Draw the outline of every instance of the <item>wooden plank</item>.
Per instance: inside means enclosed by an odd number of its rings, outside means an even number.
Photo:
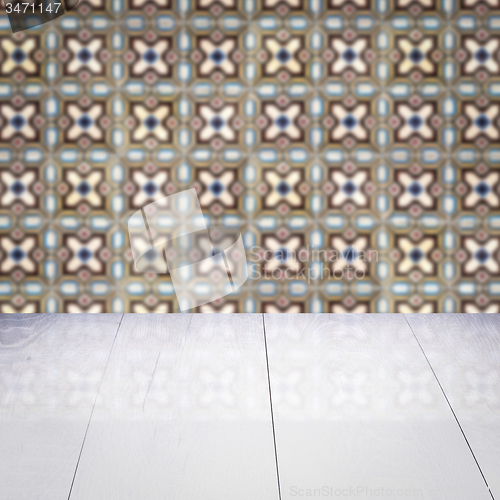
[[[233,500],[278,500],[278,494],[262,319],[262,315],[126,315],[112,354],[90,425],[70,500],[176,500],[224,499]]]
[[[85,433],[110,351],[122,315],[37,315],[33,314],[15,315],[2,314],[0,321],[0,498],[11,500],[30,500],[34,499],[67,500]]]
[[[442,500],[491,500],[485,484],[449,407],[403,315],[364,315],[265,315],[265,321],[278,460],[282,498],[313,497],[367,497],[420,498]]]
[[[455,413],[494,497],[500,499],[500,314],[448,314],[446,315],[407,315],[407,319],[426,355]]]

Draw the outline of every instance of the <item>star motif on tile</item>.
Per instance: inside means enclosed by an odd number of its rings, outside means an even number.
[[[275,170],[265,170],[264,175],[264,179],[270,187],[270,190],[264,199],[264,206],[271,208],[276,207],[279,203],[284,202],[293,207],[302,207],[304,203],[303,197],[297,192],[298,185],[302,180],[301,170],[293,169],[288,173],[280,176]]]
[[[65,172],[65,179],[71,187],[70,192],[65,196],[64,201],[66,207],[76,207],[82,202],[86,202],[92,207],[102,207],[103,203],[103,198],[97,189],[98,185],[103,181],[103,174],[101,170],[97,170],[91,171],[88,175],[84,176],[80,175],[76,170],[69,170]]]
[[[330,305],[330,312],[337,314],[357,314],[370,312],[367,304],[358,304],[351,308],[346,308],[343,304],[335,302],[331,302]]]
[[[418,5],[425,9],[430,9],[434,8],[435,4],[434,5],[434,0],[396,0],[396,4],[398,9],[405,9],[411,5],[413,4]]]
[[[479,242],[473,237],[463,237],[463,246],[467,251],[469,256],[463,265],[464,274],[472,274],[481,269],[482,269],[492,275],[500,275],[500,266],[498,258],[498,253],[500,245],[500,239],[497,237],[493,237],[485,242]]]
[[[369,274],[369,261],[367,254],[369,249],[367,236],[361,236],[351,239],[347,239],[339,235],[335,235],[331,237],[331,247],[335,252],[333,256],[330,260],[332,261],[331,268],[333,276],[339,276],[340,272],[345,273],[348,269],[359,270],[365,275]]]
[[[435,174],[431,172],[424,172],[417,176],[413,176],[406,172],[400,171],[396,173],[397,182],[403,187],[403,191],[396,197],[396,206],[403,209],[407,208],[414,203],[418,203],[422,208],[431,208],[435,207],[435,200],[428,191],[431,185],[435,180]]]
[[[17,313],[27,314],[38,313],[40,312],[39,307],[39,302],[29,302],[20,307],[14,307],[11,303],[5,302],[0,302],[0,313],[8,314]]]
[[[237,134],[234,128],[231,124],[232,119],[236,116],[236,106],[232,104],[227,104],[218,109],[203,104],[198,106],[198,114],[202,119],[204,124],[197,133],[198,140],[204,143],[208,142],[217,137],[227,142],[232,143],[236,142],[237,138]]]
[[[280,307],[273,303],[264,303],[263,306],[263,312],[272,314],[283,313],[299,313],[303,312],[303,306],[300,304],[291,304],[286,307]]]
[[[431,141],[435,140],[436,133],[430,124],[430,119],[435,112],[435,103],[423,103],[420,107],[416,108],[410,106],[399,102],[396,106],[396,113],[401,117],[402,121],[401,125],[396,130],[396,141],[406,141],[412,137],[419,137],[425,141]]]
[[[474,171],[468,170],[470,171],[465,171],[463,177],[469,188],[469,193],[465,196],[464,203],[464,208],[475,208],[479,203],[483,202],[494,209],[500,207],[499,190],[498,192],[500,178],[500,174],[497,172],[491,172],[485,176],[478,176]]]
[[[166,61],[166,54],[171,45],[170,39],[166,38],[161,38],[156,41],[156,43],[147,44],[142,39],[134,38],[131,41],[132,48],[138,57],[131,65],[131,74],[134,76],[141,76],[149,71],[153,71],[159,76],[170,76],[170,66]]]
[[[68,74],[77,74],[82,69],[86,69],[90,71],[94,74],[102,74],[104,66],[97,56],[104,45],[103,38],[97,37],[86,44],[82,43],[75,37],[67,37],[65,40],[66,47],[70,50],[72,56],[65,65],[65,72]]]
[[[82,3],[86,3],[97,9],[99,9],[104,7],[104,0],[80,0],[78,3],[78,5]],[[73,10],[68,8],[67,10]]]
[[[93,236],[83,243],[77,236],[67,236],[65,239],[65,246],[70,250],[71,254],[70,258],[64,263],[65,271],[69,274],[75,274],[84,267],[95,274],[103,274],[105,267],[103,263],[98,256],[99,251],[104,247],[104,238],[101,236]]]
[[[27,75],[37,74],[39,64],[33,59],[33,53],[39,43],[39,39],[34,37],[29,37],[20,43],[16,43],[8,37],[6,37],[0,40],[0,49],[5,55],[0,64],[0,75],[10,75],[16,70],[23,70]]]
[[[0,195],[0,207],[9,207],[16,202],[21,202],[27,207],[34,207],[38,206],[38,199],[32,192],[33,185],[37,179],[37,171],[33,170],[28,170],[19,175],[15,175],[9,170],[2,170],[0,172],[0,182],[5,188]]]
[[[360,103],[350,108],[345,107],[342,103],[331,103],[331,109],[332,115],[335,120],[335,125],[331,132],[331,136],[332,142],[340,142],[348,136],[351,136],[360,142],[367,142],[369,138],[369,135],[367,130],[363,123],[364,119],[368,116],[369,110],[368,104],[364,103]]]
[[[166,171],[162,170],[150,175],[146,174],[140,169],[133,169],[132,180],[137,189],[131,199],[131,206],[141,208],[148,204],[153,202],[160,198],[164,197],[164,188],[168,179],[168,174]]]
[[[416,243],[407,237],[396,237],[396,247],[401,250],[403,255],[397,266],[397,271],[399,275],[406,275],[411,271],[417,269],[426,275],[433,275],[435,268],[435,263],[431,260],[430,255],[431,251],[436,247],[436,241],[434,237],[425,237]]]
[[[330,37],[330,42],[335,54],[333,61],[329,67],[331,75],[340,75],[347,69],[351,69],[360,75],[366,75],[369,71],[369,66],[364,59],[364,55],[369,46],[368,37],[360,37],[351,43],[345,42],[343,37]]]
[[[264,45],[270,55],[269,59],[264,65],[264,75],[276,75],[280,70],[285,70],[292,75],[299,75],[303,73],[303,64],[297,57],[297,53],[303,46],[303,41],[302,37],[292,37],[285,42],[281,42],[277,39],[273,37],[264,37]]]
[[[96,142],[103,142],[104,138],[104,134],[102,129],[99,124],[99,120],[103,115],[104,107],[101,103],[97,103],[87,108],[83,108],[76,104],[67,104],[66,111],[67,115],[71,118],[72,124],[66,132],[66,140],[70,142],[76,142],[81,136],[87,136],[92,140]]]
[[[360,170],[351,175],[347,175],[340,169],[333,169],[331,172],[331,179],[333,182],[336,190],[330,199],[330,206],[334,208],[343,206],[347,202],[352,202],[359,207],[367,207],[369,202],[368,196],[366,194],[363,190],[369,176],[367,170]]]
[[[170,104],[160,104],[153,110],[146,107],[141,104],[134,104],[132,108],[132,113],[136,120],[136,125],[131,134],[133,142],[143,142],[146,138],[150,137],[158,139],[161,143],[168,143],[171,139],[171,134],[165,123],[171,112],[171,108]]]
[[[149,3],[153,3],[154,4],[160,8],[165,9],[170,7],[170,0],[130,0],[131,8],[134,9],[140,9],[145,5]],[[102,0],[98,0],[96,1],[100,1]]]
[[[170,302],[163,302],[159,304],[154,307],[149,307],[144,304],[140,302],[132,302],[131,312],[140,314],[145,313],[168,313],[172,312],[172,306]]]
[[[216,175],[212,174],[209,170],[200,170],[198,176],[198,177],[204,188],[203,193],[199,196],[201,207],[209,207],[214,202],[219,202],[226,207],[235,207],[236,199],[230,189],[236,178],[235,170],[225,170],[222,174]]]
[[[64,308],[64,312],[67,313],[74,314],[85,313],[90,314],[88,313],[95,314],[104,313],[105,311],[103,303],[95,303],[86,308],[81,306],[77,303],[65,302]]]
[[[396,313],[402,313],[406,314],[415,313],[427,314],[436,312],[436,307],[435,303],[431,302],[426,303],[418,307],[413,307],[411,304],[399,302],[396,307]]]
[[[226,8],[231,9],[236,7],[236,0],[197,0],[197,4],[199,9],[208,9],[212,7],[213,5],[217,5],[218,4]]]
[[[0,236],[0,246],[3,256],[2,260],[0,262],[0,271],[3,273],[8,273],[17,268],[29,274],[36,274],[37,266],[31,255],[32,251],[36,248],[37,244],[36,236],[29,235],[24,237],[21,241],[16,241],[8,236]]]
[[[436,42],[434,37],[425,37],[417,43],[411,41],[411,39],[404,37],[397,37],[397,46],[403,55],[402,59],[397,65],[397,71],[399,75],[406,75],[415,70],[419,70],[423,75],[433,75],[436,71],[436,65],[430,57],[431,52],[435,49]]]
[[[491,140],[498,140],[500,136],[499,130],[496,122],[499,118],[500,106],[497,104],[491,104],[485,108],[478,108],[475,104],[469,103],[464,103],[464,115],[468,118],[469,124],[465,129],[463,133],[463,138],[465,142],[471,142],[481,136]]]
[[[302,140],[303,136],[303,132],[298,125],[297,121],[303,110],[302,103],[293,102],[286,106],[278,106],[273,103],[265,102],[263,105],[263,111],[268,120],[268,125],[263,131],[263,140],[266,142],[271,142],[275,140],[279,137],[286,137],[291,140],[296,141]]]
[[[470,8],[482,3],[486,4],[493,8],[499,8],[500,4],[499,0],[462,0],[462,4],[464,7],[468,7]]]
[[[369,1],[371,0],[329,0],[330,6],[335,9],[343,7],[344,5],[351,4],[359,8],[368,8],[369,6]]]
[[[484,308],[481,308],[476,305],[478,304],[470,303],[464,303],[463,313],[464,312],[468,314],[481,313],[486,313],[491,314],[500,313],[500,304],[491,304]]]
[[[15,108],[9,104],[4,103],[0,103],[0,115],[3,119],[3,125],[0,129],[0,141],[7,141],[16,136],[21,137],[29,141],[36,141],[38,138],[38,131],[33,125],[33,119],[37,113],[38,109],[38,105],[34,103],[28,103],[19,108]]]
[[[491,74],[500,74],[500,67],[497,56],[500,45],[500,38],[496,37],[492,38],[485,43],[481,43],[472,37],[464,37],[463,42],[463,47],[468,51],[469,56],[462,66],[464,73],[470,75],[474,75],[478,70],[483,69],[487,70]]]
[[[271,235],[263,237],[263,245],[266,251],[266,257],[261,267],[265,273],[271,273],[276,269],[289,270],[293,272],[298,272],[302,269],[304,265],[298,257],[298,251],[303,247],[303,242],[300,236],[295,235],[291,235],[287,238],[283,240]]]
[[[300,9],[302,6],[302,0],[263,0],[264,7],[267,9],[272,9],[276,7],[281,4],[287,6],[292,9]]]
[[[218,70],[229,76],[236,76],[237,72],[237,64],[231,59],[232,55],[236,49],[236,38],[226,38],[221,43],[216,44],[207,37],[202,37],[198,39],[198,46],[204,55],[204,60],[198,64],[198,74],[201,76],[210,76],[214,71]]]

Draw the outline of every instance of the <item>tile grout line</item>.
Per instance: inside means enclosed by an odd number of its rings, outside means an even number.
[[[269,366],[268,355],[267,343],[265,323],[265,317],[263,312],[262,314],[262,318],[264,339],[266,359],[267,372],[268,380],[269,396],[270,404],[271,416],[273,435],[276,469],[279,500],[281,500],[281,490],[279,470],[278,464],[278,460],[276,440],[275,432],[274,415],[273,410],[272,397]]]
[[[417,342],[432,372],[455,419],[466,442],[469,449],[480,472],[483,479],[492,499],[495,500],[490,488],[469,442],[462,427],[454,410],[434,370],[427,356],[409,322],[406,314],[404,314],[405,320]]]
[[[80,451],[72,481],[69,492],[68,496],[68,500],[70,500],[77,472],[82,454],[88,432],[95,407],[103,380],[108,366],[112,351],[124,317],[124,313],[123,312],[116,332],[113,341],[103,372],[102,376],[96,395],[90,415],[89,419]]]

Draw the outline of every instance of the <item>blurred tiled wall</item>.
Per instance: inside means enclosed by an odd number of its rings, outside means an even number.
[[[201,307],[202,312],[459,312],[500,312],[500,0],[151,0],[84,0],[70,13],[38,28],[12,34],[5,13],[0,18],[0,306],[1,312],[175,312],[179,309],[169,275],[143,274],[135,270],[128,241],[127,220],[136,210],[165,195],[195,187],[208,222],[240,229],[248,252],[250,278],[238,294]],[[199,277],[201,288],[212,277]]]

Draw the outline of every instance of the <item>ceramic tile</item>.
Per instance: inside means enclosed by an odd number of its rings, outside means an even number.
[[[177,2],[170,0],[83,0],[72,12],[40,27],[12,35],[5,14],[0,20],[0,311],[49,312],[177,312],[178,306],[169,275],[145,275],[135,271],[127,234],[127,219],[140,207],[163,196],[195,187],[208,223],[240,229],[247,250],[251,276],[239,293],[200,307],[198,311],[249,312],[499,312],[500,187],[500,65],[500,0],[451,2],[434,0],[282,0],[205,0]]]

